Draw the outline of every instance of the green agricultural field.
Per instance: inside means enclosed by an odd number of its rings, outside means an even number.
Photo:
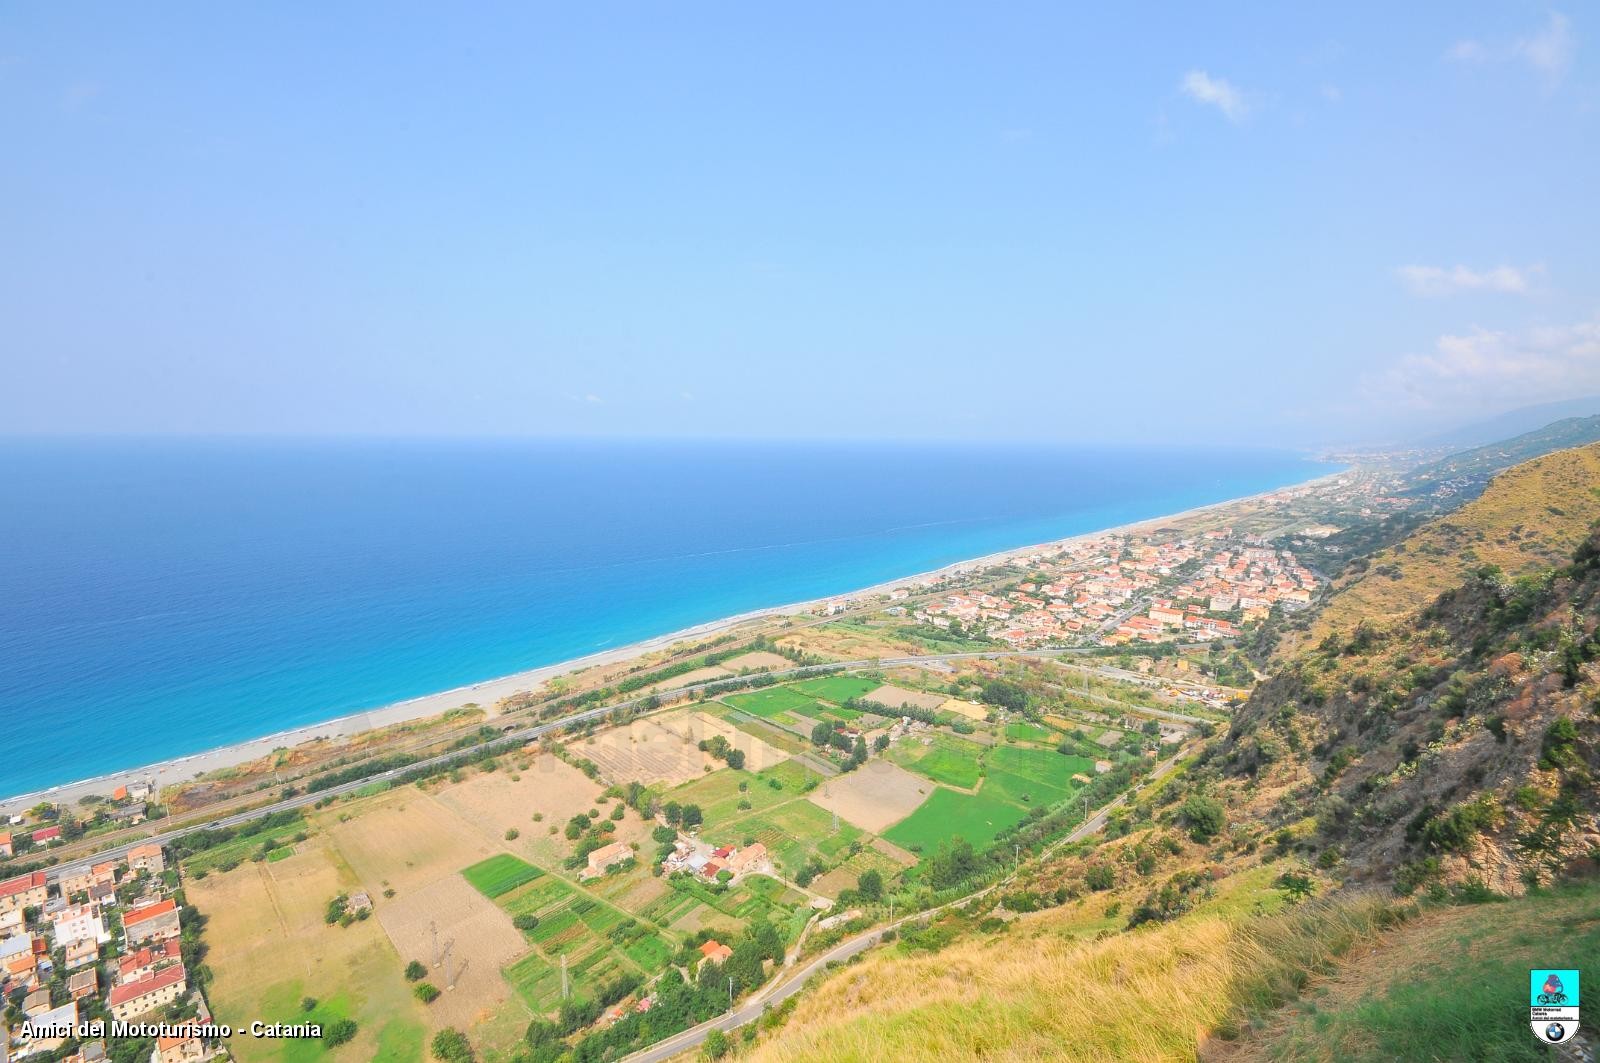
[[[544,872],[514,855],[501,853],[464,869],[462,874],[474,888],[490,899],[494,899],[541,876]]]
[[[1060,741],[1061,736],[1053,730],[1038,724],[1023,722],[1013,722],[1005,726],[1004,731],[1005,737],[1019,741],[1041,743],[1055,743]]]
[[[281,843],[298,833],[307,829],[304,819],[297,818],[292,822],[258,832],[237,837],[187,858],[183,862],[184,869],[191,874],[198,871],[211,872],[226,864],[239,864],[248,861],[269,840]],[[269,857],[269,859],[282,859],[286,857]]]
[[[881,685],[877,681],[849,675],[833,675],[798,682],[790,684],[791,688],[809,696],[837,704],[859,697]]]
[[[1001,746],[993,749],[988,758],[989,767],[1046,783],[1061,788],[1071,788],[1071,775],[1078,773],[1093,775],[1093,761],[1083,756],[1061,754],[1052,749],[1043,749],[1009,746]]]
[[[925,745],[915,738],[900,741],[891,746],[888,755],[892,761],[937,782],[968,789],[976,787],[983,771],[980,765],[983,748],[973,743],[941,734],[935,736],[931,745]]]
[[[781,726],[776,722],[753,717],[742,711],[718,704],[713,715],[726,720],[739,730],[791,755],[803,753],[812,748],[807,741]]]
[[[726,704],[754,715],[766,718],[774,718],[786,712],[797,712],[803,715],[820,713],[822,708],[815,699],[784,686],[775,686],[750,692],[726,696],[722,699]]]
[[[1026,810],[1055,804],[1070,795],[1072,790],[990,766],[980,792],[983,796],[1006,801]]]
[[[781,874],[792,875],[814,855],[825,864],[832,865],[852,841],[869,839],[863,831],[841,820],[835,833],[832,815],[810,801],[791,798],[784,803],[765,810],[755,811],[722,826],[711,825],[704,833],[706,840],[716,844],[744,845],[751,839],[767,846]]]
[[[1001,831],[1020,822],[1027,813],[1017,805],[985,794],[971,795],[937,787],[933,794],[911,815],[888,829],[883,835],[887,840],[916,852],[931,855],[946,838],[962,837],[980,849],[990,845]]]

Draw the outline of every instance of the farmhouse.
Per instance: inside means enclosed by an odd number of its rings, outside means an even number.
[[[608,868],[632,856],[633,852],[630,846],[622,842],[615,842],[595,850],[589,854],[585,871],[581,877],[590,878],[604,874]]]
[[[131,946],[146,942],[162,942],[179,937],[180,917],[176,903],[169,899],[130,912],[123,918],[127,944]]]
[[[173,1003],[181,997],[187,988],[186,972],[183,966],[178,965],[156,973],[138,981],[118,986],[111,991],[108,1001],[113,1017],[126,1022],[132,1018]]]
[[[731,957],[733,951],[730,947],[711,939],[702,944],[699,949],[703,957],[702,963],[712,963],[721,964]]]
[[[32,832],[32,840],[35,845],[45,845],[57,843],[62,840],[62,828],[58,826],[53,826]]]
[[[29,875],[19,877],[0,883],[0,913],[32,907],[42,907],[47,899],[48,890],[46,876],[42,873],[36,872]]]
[[[762,864],[768,857],[768,852],[764,844],[757,842],[733,853],[728,857],[727,866],[736,875],[744,874]]]

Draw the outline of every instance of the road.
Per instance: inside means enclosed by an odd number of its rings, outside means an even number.
[[[338,797],[393,776],[443,765],[471,750],[453,750],[406,766],[321,790],[302,794],[202,823],[190,822],[182,827],[125,842],[45,870],[51,880],[82,871],[107,859],[123,859],[132,847],[150,844],[164,845],[195,830],[235,827],[278,812],[302,809],[328,797]],[[1066,648],[1010,651],[984,651],[858,660],[772,671],[765,674],[777,680],[825,670],[829,673],[914,665],[929,662],[1036,657],[1045,658],[1086,653],[1088,649]],[[603,719],[618,708],[635,708],[652,697],[695,696],[727,680],[715,680],[635,697],[553,720],[508,731],[473,748],[513,748],[578,723]],[[1164,714],[1186,720],[1195,718]],[[1157,710],[1134,709],[1157,714]]]
[[[932,909],[911,914],[838,944],[791,973],[779,972],[776,979],[744,1001],[735,1010],[679,1033],[623,1058],[623,1063],[659,1063],[699,1046],[712,1030],[730,1031],[758,1019],[770,1008],[780,1004],[800,991],[810,979],[834,965],[843,963],[879,943],[886,931],[924,920],[940,912],[965,905],[1009,884],[1017,876],[1015,871],[1003,879],[963,897]],[[1082,840],[1104,829],[1111,813],[1128,801],[1134,793],[1167,775],[1186,753],[1181,751],[1158,764],[1135,789],[1125,792],[1101,808],[1071,833],[1048,846],[1031,864],[1065,846]]]

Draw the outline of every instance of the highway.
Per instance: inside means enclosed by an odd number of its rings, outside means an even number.
[[[635,708],[653,697],[694,696],[728,680],[721,679],[638,696],[543,723],[528,725],[502,734],[475,747],[455,750],[423,759],[405,767],[365,777],[319,791],[302,794],[202,823],[189,822],[182,827],[121,843],[73,861],[48,868],[45,872],[52,881],[107,860],[124,858],[132,847],[149,844],[165,845],[194,830],[235,827],[277,812],[302,809],[328,797],[338,797],[393,776],[440,766],[475,749],[515,747],[579,723],[603,719],[618,708]],[[815,672],[857,671],[866,668],[884,668],[966,660],[1029,657],[1053,657],[1089,653],[1087,649],[1066,648],[1010,651],[982,651],[860,660],[794,668],[763,673],[777,680]],[[1198,719],[1130,705],[1134,710],[1186,720]]]
[[[948,909],[963,906],[1011,883],[1017,875],[1015,871],[1002,879],[965,896],[929,910],[914,913],[839,943],[789,974],[780,970],[774,980],[742,1002],[732,1011],[672,1036],[623,1058],[622,1063],[658,1063],[690,1050],[701,1044],[712,1030],[732,1030],[758,1019],[768,1010],[798,993],[813,977],[834,965],[843,963],[879,943],[886,931],[922,921]],[[1030,865],[1061,848],[1097,833],[1103,829],[1111,813],[1129,800],[1133,794],[1168,774],[1186,753],[1180,751],[1158,764],[1136,788],[1125,792],[1101,808],[1071,833],[1048,846]]]

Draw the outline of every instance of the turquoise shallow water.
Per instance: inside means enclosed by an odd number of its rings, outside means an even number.
[[[994,447],[689,443],[9,440],[0,448],[0,726],[0,795],[14,794],[205,749],[605,649],[757,608],[835,594],[995,551],[1143,519],[1309,479],[1331,468],[1281,452]]]

